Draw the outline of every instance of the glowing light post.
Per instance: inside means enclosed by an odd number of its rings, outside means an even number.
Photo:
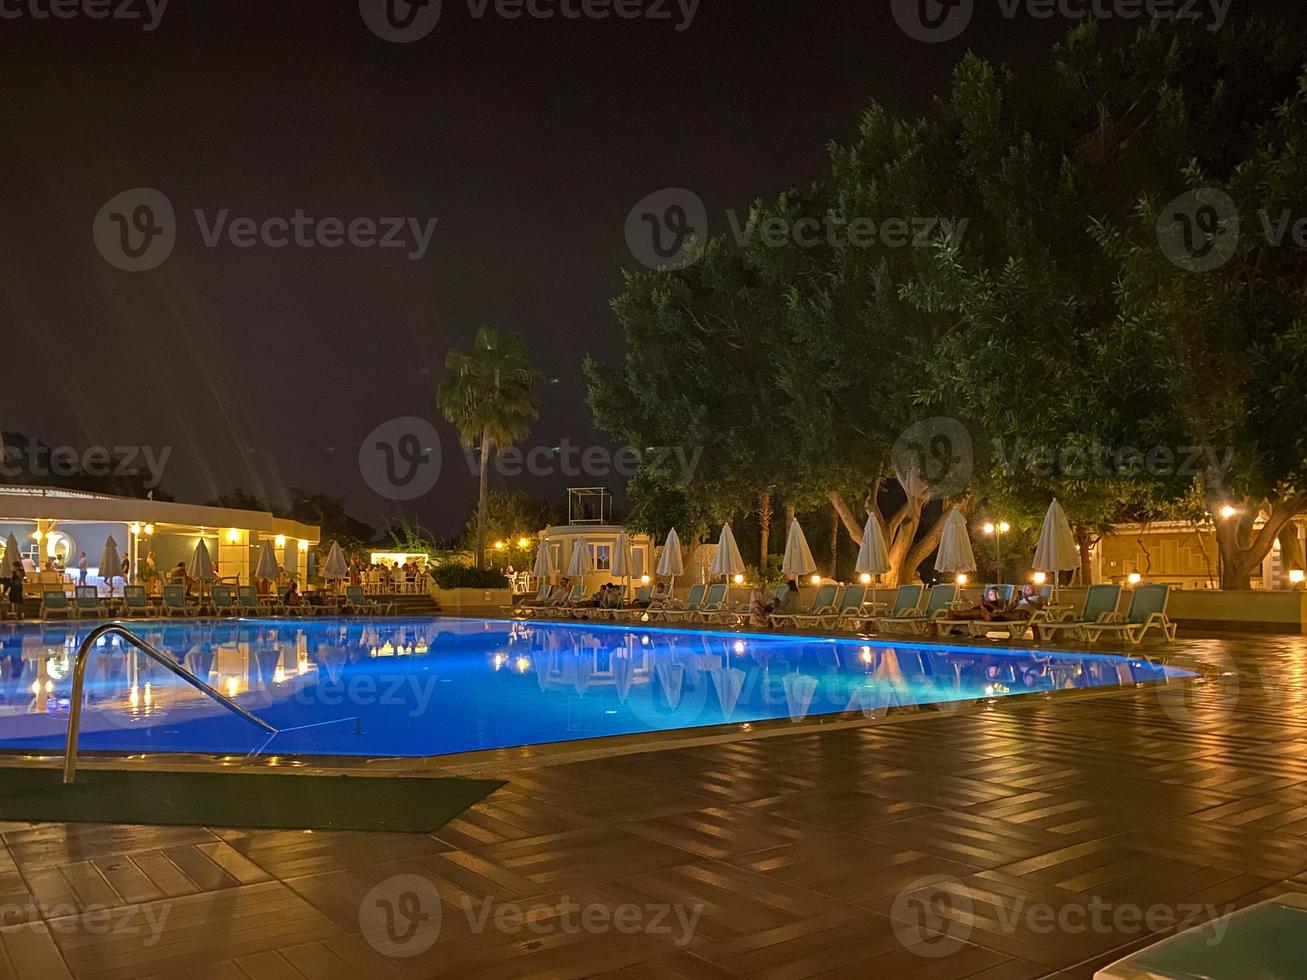
[[[983,527],[984,534],[995,536],[997,573],[997,581],[998,585],[1003,585],[1003,569],[1001,555],[1001,541],[1002,535],[1010,531],[1010,524],[1004,520],[997,523],[987,522]]]

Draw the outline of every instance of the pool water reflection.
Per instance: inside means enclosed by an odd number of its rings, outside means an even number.
[[[341,724],[281,735],[266,751],[284,754],[423,756],[717,725],[857,712],[872,717],[903,706],[960,703],[1027,693],[1133,685],[1191,677],[1189,672],[1127,656],[913,643],[631,628],[588,624],[546,624],[454,619],[324,620],[308,621],[252,620],[128,624],[142,637],[256,715],[283,729],[341,720]],[[248,752],[262,741],[262,734],[130,647],[109,636],[89,663],[82,750]],[[58,749],[64,744],[74,656],[79,642],[97,624],[75,623],[57,626],[13,625],[0,629],[0,749]]]

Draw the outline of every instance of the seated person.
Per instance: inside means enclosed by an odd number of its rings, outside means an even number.
[[[1033,584],[1027,583],[1022,588],[1007,611],[1016,614],[1022,618],[1028,618],[1033,612],[1046,609],[1048,605],[1048,601],[1039,592]]]
[[[760,582],[753,590],[750,597],[750,617],[752,625],[765,626],[770,624],[770,616],[781,604],[780,600],[767,593],[764,584]]]
[[[1007,619],[1008,608],[1001,599],[997,588],[989,588],[985,592],[979,605],[969,610],[952,613],[946,618],[955,621],[972,621],[1001,622]],[[937,632],[936,627],[932,624],[931,629],[932,635]]]

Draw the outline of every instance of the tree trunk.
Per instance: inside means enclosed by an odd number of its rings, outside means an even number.
[[[837,510],[832,506],[830,534],[830,577],[838,582],[838,554],[840,523],[840,516]]]
[[[758,512],[760,531],[760,545],[759,558],[760,580],[765,581],[767,577],[770,532],[773,518],[773,511],[770,491],[763,491],[759,493]]]
[[[1080,557],[1081,586],[1086,587],[1092,584],[1092,549],[1097,540],[1091,528],[1082,524],[1076,524],[1073,529]]]
[[[1273,503],[1265,524],[1259,529],[1254,525],[1258,516],[1257,506],[1250,497],[1234,502],[1208,491],[1208,511],[1214,516],[1216,536],[1220,558],[1220,583],[1223,590],[1250,590],[1252,576],[1270,552],[1276,539],[1293,518],[1307,509],[1307,494],[1290,494],[1280,497]],[[1228,519],[1221,516],[1222,507],[1238,505],[1238,513]]]
[[[479,492],[477,530],[475,551],[477,568],[486,568],[486,520],[488,505],[489,458],[491,443],[488,427],[482,431],[481,446]]]
[[[785,510],[785,532],[788,540],[790,526],[796,518],[796,506],[792,503],[787,503]]]

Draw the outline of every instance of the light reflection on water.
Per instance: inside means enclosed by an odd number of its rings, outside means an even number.
[[[134,623],[130,628],[212,686],[281,729],[358,718],[363,732],[350,723],[282,737],[271,749],[286,754],[429,755],[674,729],[853,713],[874,717],[908,706],[954,707],[1006,696],[1178,680],[1190,674],[1134,657],[966,646],[557,624],[445,619],[325,620]],[[248,752],[260,734],[144,655],[111,635],[89,661],[83,749]],[[95,624],[0,628],[0,748],[62,747],[76,646]]]

